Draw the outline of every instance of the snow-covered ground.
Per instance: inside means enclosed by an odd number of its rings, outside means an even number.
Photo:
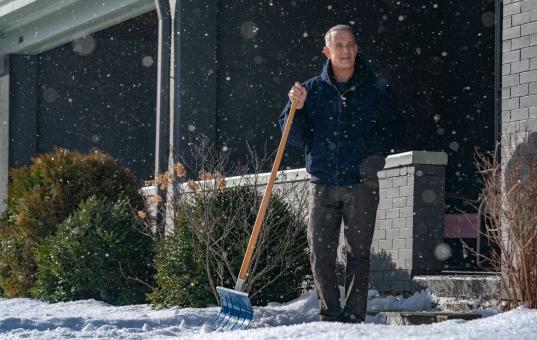
[[[399,339],[403,338],[422,339],[537,339],[537,311],[521,308],[508,312],[499,314],[487,312],[488,317],[471,321],[453,320],[431,325],[415,326],[398,326],[378,324],[374,317],[368,317],[367,323],[355,325],[336,323],[317,322],[318,304],[315,292],[310,292],[287,304],[272,304],[266,307],[255,308],[255,318],[249,330],[229,332],[211,332],[208,326],[220,310],[216,307],[199,309],[189,308],[175,308],[156,310],[147,305],[116,307],[92,300],[51,304],[29,299],[0,299],[0,339],[20,338],[33,339],[97,338],[150,339],[172,338],[197,339],[306,339],[310,340],[325,339]],[[424,291],[406,299],[398,299],[394,297],[373,298],[369,304],[369,309],[389,309],[422,310],[431,308],[434,297]]]

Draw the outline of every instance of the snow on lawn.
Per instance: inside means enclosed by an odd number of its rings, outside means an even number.
[[[218,314],[220,308],[175,308],[156,310],[147,305],[139,305],[116,307],[97,301],[91,300],[50,304],[32,299],[0,299],[0,338],[58,339],[71,338],[109,338],[142,339],[180,338],[189,339],[274,339],[278,338],[315,340],[319,339],[397,339],[404,338],[427,339],[482,339],[507,339],[511,338],[524,339],[537,338],[537,311],[523,308],[473,321],[452,320],[432,325],[416,326],[395,326],[376,324],[374,317],[369,317],[366,324],[353,325],[337,323],[318,322],[318,303],[315,292],[312,291],[287,304],[272,304],[266,307],[255,308],[254,320],[249,330],[230,332],[214,332],[210,334],[208,325]],[[406,299],[398,299],[394,297],[374,298],[369,302],[369,309],[396,309],[415,310],[430,309],[433,297],[425,291]]]

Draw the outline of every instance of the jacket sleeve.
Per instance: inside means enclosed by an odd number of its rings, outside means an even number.
[[[304,147],[307,142],[305,137],[307,126],[306,122],[307,112],[307,107],[306,103],[303,108],[299,110],[297,109],[295,113],[288,139],[289,144],[294,145],[300,147]],[[280,128],[283,133],[289,114],[291,103],[292,102],[288,101],[281,114],[279,118],[279,122]]]

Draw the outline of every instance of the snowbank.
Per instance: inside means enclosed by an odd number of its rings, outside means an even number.
[[[337,323],[318,323],[318,304],[316,293],[312,291],[286,304],[271,304],[266,307],[255,308],[255,318],[249,330],[230,333],[216,332],[209,334],[211,328],[206,326],[215,318],[219,311],[217,307],[199,309],[189,308],[177,308],[154,310],[149,305],[140,305],[116,307],[92,300],[50,304],[32,299],[0,299],[0,338],[58,339],[75,338],[161,339],[166,338],[202,339],[276,339],[284,338],[316,340],[325,339],[398,339],[402,338],[421,339],[480,339],[485,337],[489,340],[510,338],[525,339],[535,338],[537,333],[537,311],[523,308],[478,320],[466,321],[454,320],[431,325],[417,326],[393,326],[374,324],[375,320],[369,317],[366,324],[352,325]],[[424,290],[407,299],[398,299],[394,297],[376,297],[376,292],[370,291],[371,300],[368,309],[373,310],[421,310],[430,308],[434,297]]]

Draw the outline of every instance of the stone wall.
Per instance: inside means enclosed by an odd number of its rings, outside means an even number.
[[[372,260],[370,281],[371,287],[380,291],[399,292],[413,292],[421,287],[412,281],[412,276],[418,274],[434,274],[441,270],[443,251],[443,233],[445,166],[447,162],[447,154],[438,152],[418,152],[414,151],[387,157],[385,170],[379,172],[380,198],[372,250]],[[310,194],[307,185],[297,185],[297,183],[307,184],[309,177],[304,168],[279,172],[273,191],[288,190],[291,185],[299,190],[300,199]],[[257,180],[253,176],[226,178],[226,187],[257,184],[263,193],[270,174],[258,174]],[[151,196],[157,194],[153,186],[141,189],[145,196]],[[344,243],[341,236],[338,262],[344,261],[343,251]],[[339,272],[341,280],[344,273]]]

